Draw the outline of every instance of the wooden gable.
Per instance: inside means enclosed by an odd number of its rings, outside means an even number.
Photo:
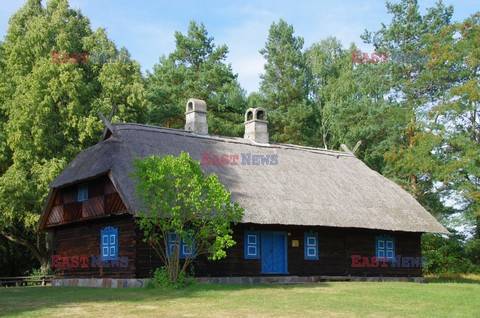
[[[59,189],[53,193],[53,198],[51,198],[51,206],[46,212],[46,218],[45,227],[51,227],[69,223],[97,218],[115,214],[121,214],[127,212],[127,209],[114,185],[108,175],[104,175],[97,178],[75,184]],[[78,188],[79,184],[88,184],[88,199],[83,201],[78,201]]]

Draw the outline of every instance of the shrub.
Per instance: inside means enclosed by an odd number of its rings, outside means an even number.
[[[38,282],[34,282],[34,281],[41,280],[43,277],[51,274],[49,270],[43,270],[41,268],[37,269],[32,269],[26,272],[29,277],[29,280],[32,280],[32,282],[28,282],[27,285],[28,286],[34,286],[39,284]]]
[[[168,268],[164,266],[156,269],[153,276],[150,280],[148,286],[154,288],[168,287],[179,288],[188,286],[194,284],[195,280],[194,281],[193,273],[187,275],[186,271],[181,271],[176,281],[171,281],[169,278],[169,273]]]
[[[424,269],[424,274],[431,274],[480,273],[480,266],[474,263],[474,255],[478,255],[480,244],[475,240],[471,240],[465,244],[462,237],[457,234],[453,234],[449,237],[445,237],[441,235],[431,234],[424,234],[422,237],[422,256],[427,257],[428,259],[428,265]]]

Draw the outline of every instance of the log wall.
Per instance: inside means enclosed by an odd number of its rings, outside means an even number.
[[[303,276],[318,275],[328,275],[377,276],[398,277],[421,276],[422,272],[420,267],[390,267],[391,263],[386,263],[390,266],[373,268],[363,267],[357,268],[352,266],[352,255],[359,255],[367,257],[375,257],[375,236],[387,234],[395,237],[395,254],[407,257],[421,257],[420,243],[421,233],[375,231],[370,230],[335,228],[270,225],[240,224],[234,228],[234,240],[237,242],[235,246],[227,250],[227,258],[220,261],[209,261],[202,257],[196,260],[194,265],[195,275],[216,277],[225,276],[261,276],[261,260],[250,260],[244,259],[244,233],[245,229],[276,231],[284,231],[288,233],[288,245],[287,254],[289,275]],[[138,237],[137,262],[137,277],[141,278],[150,277],[155,269],[162,265],[157,255],[141,238],[141,234],[137,233]],[[306,231],[318,232],[319,254],[319,260],[304,260],[304,235]],[[292,247],[292,240],[299,240],[299,247]]]
[[[76,267],[54,267],[56,278],[63,278],[67,277],[110,278],[135,277],[136,269],[136,229],[131,215],[124,215],[122,216],[110,216],[102,219],[60,226],[54,228],[55,249],[54,254],[70,259],[75,256],[80,257],[88,257],[88,267],[83,268],[80,265]],[[101,251],[101,230],[108,226],[118,227],[118,254],[119,258],[126,258],[127,267],[121,267],[122,262],[117,266],[111,262],[106,262],[110,267],[106,267],[102,262],[100,266],[92,267],[92,254],[100,259]]]

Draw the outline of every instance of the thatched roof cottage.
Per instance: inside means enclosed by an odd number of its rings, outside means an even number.
[[[121,267],[58,267],[55,274],[60,278],[147,278],[160,265],[158,257],[142,239],[134,220],[142,204],[134,194],[135,186],[129,176],[134,158],[158,154],[178,155],[182,151],[188,152],[194,159],[204,161],[202,167],[207,174],[214,173],[232,194],[232,199],[246,209],[243,222],[234,228],[235,247],[227,251],[229,257],[216,263],[197,259],[196,276],[209,277],[247,276],[251,277],[274,276],[378,276],[421,277],[421,269],[416,262],[421,257],[420,240],[422,233],[449,233],[446,229],[407,192],[399,186],[368,167],[350,152],[342,152],[268,142],[267,115],[263,108],[249,109],[246,114],[244,139],[208,135],[206,104],[199,100],[190,100],[187,105],[185,130],[181,130],[129,123],[112,124],[107,121],[104,135],[99,143],[81,152],[51,184],[51,190],[38,229],[52,231],[55,237],[56,254],[64,257],[102,255],[105,245],[115,247],[112,255],[107,254],[107,258],[112,259],[123,257],[128,265]],[[385,266],[373,267],[368,263],[358,267],[357,256],[385,258]],[[115,245],[101,241],[102,230],[115,235]],[[228,165],[215,160],[226,154],[229,159]],[[395,258],[400,255],[410,259],[402,265]]]

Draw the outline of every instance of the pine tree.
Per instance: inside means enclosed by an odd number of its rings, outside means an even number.
[[[161,57],[159,63],[154,66],[153,73],[148,75],[148,95],[150,103],[149,116],[149,122],[156,125],[183,129],[185,122],[184,112],[186,103],[189,98],[198,98],[206,101],[209,114],[207,117],[210,133],[222,135],[239,136],[243,134],[243,115],[246,108],[246,96],[237,80],[237,75],[233,73],[230,65],[225,64],[228,51],[227,45],[215,46],[213,37],[209,37],[204,25],[191,21],[186,36],[179,32],[175,32],[176,49],[170,55]]]
[[[428,71],[423,78],[426,86],[438,87],[435,93],[440,96],[429,114],[431,121],[430,127],[443,137],[441,145],[434,150],[440,159],[440,163],[437,168],[434,177],[443,184],[441,189],[449,195],[455,194],[459,199],[457,205],[467,220],[474,220],[476,238],[480,240],[480,73],[480,11],[463,21],[464,22],[444,27],[438,36],[431,36],[428,41],[430,52],[428,67]]]
[[[308,99],[309,87],[309,78],[305,55],[303,51],[304,40],[300,37],[294,36],[294,27],[279,19],[278,23],[273,23],[270,28],[268,38],[264,48],[260,52],[266,60],[265,73],[261,75],[260,92],[263,101],[261,106],[268,110],[270,139],[274,141],[297,144],[311,144],[316,142],[311,139],[314,134],[315,120],[313,106]]]
[[[432,152],[441,141],[440,137],[431,133],[426,127],[425,116],[428,104],[434,97],[433,90],[427,88],[420,78],[426,70],[426,63],[409,59],[413,56],[425,56],[427,52],[426,37],[438,34],[442,27],[449,25],[453,11],[453,7],[445,7],[440,1],[435,7],[429,8],[425,15],[420,14],[417,0],[403,0],[399,3],[387,3],[387,11],[394,16],[388,25],[383,25],[379,31],[372,33],[366,31],[362,37],[366,43],[372,43],[376,51],[389,54],[389,62],[379,75],[384,79],[388,92],[385,97],[391,99],[397,106],[404,122],[403,126],[398,131],[397,137],[389,151],[385,156],[387,164],[385,171],[387,175],[406,187],[422,202],[423,198],[427,199],[432,193],[433,180],[431,176],[437,164]],[[399,61],[392,60],[393,55],[409,58]]]

